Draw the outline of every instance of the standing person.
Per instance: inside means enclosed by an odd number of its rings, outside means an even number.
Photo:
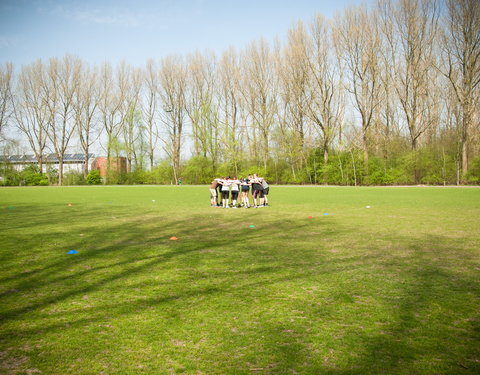
[[[261,200],[260,204],[263,204],[263,206],[268,206],[268,200],[269,186],[267,182],[264,178],[260,178],[261,184],[263,189],[262,192],[261,197],[260,201]]]
[[[228,178],[222,181],[222,186],[221,190],[222,196],[222,202],[223,208],[229,208],[229,194],[230,192],[231,180],[229,176]]]
[[[233,177],[233,178],[231,181],[231,192],[232,204],[232,208],[237,208],[237,201],[239,193],[239,187],[241,182],[235,177]]]
[[[252,195],[254,206],[254,208],[260,207],[261,206],[257,205],[257,198],[260,198],[261,193],[263,189],[259,179],[255,173],[251,182],[252,184]]]
[[[217,187],[217,207],[221,207],[222,204],[221,203],[222,198],[221,193],[221,189],[223,185],[223,181],[225,181],[225,177],[221,176],[218,180],[219,183]]]
[[[211,205],[212,207],[216,207],[218,203],[217,200],[218,195],[217,194],[217,188],[220,184],[220,183],[218,178],[215,178],[211,183],[209,190],[210,190],[210,199]]]
[[[249,197],[248,199],[249,191],[250,187],[249,178],[243,178],[241,181],[241,185],[242,203],[244,208],[248,208],[250,207],[249,202]]]

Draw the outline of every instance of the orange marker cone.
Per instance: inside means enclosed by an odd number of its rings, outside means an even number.
[[[178,238],[174,236],[169,238],[171,239],[169,240],[178,240]]]

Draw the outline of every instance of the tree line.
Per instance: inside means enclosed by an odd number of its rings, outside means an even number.
[[[11,63],[0,67],[0,129],[3,153],[13,152],[15,141],[23,139],[37,159],[40,171],[45,171],[45,155],[50,151],[58,156],[58,184],[64,183],[63,156],[75,144],[86,156],[95,145],[103,150],[108,158],[122,156],[127,159],[127,173],[122,180],[130,183],[175,182],[206,183],[214,175],[239,175],[257,172],[276,183],[325,183],[349,185],[374,184],[455,184],[480,182],[480,102],[480,2],[476,0],[379,0],[374,6],[350,6],[330,20],[317,13],[307,24],[300,20],[289,29],[286,40],[270,42],[262,39],[254,41],[240,51],[230,48],[218,56],[211,52],[167,56],[158,61],[148,60],[142,68],[125,63],[92,65],[75,56],[54,57],[46,61],[38,60],[15,71]],[[7,138],[5,128],[17,135],[12,139]],[[122,181],[111,175],[109,183]],[[90,166],[85,165],[85,178]]]

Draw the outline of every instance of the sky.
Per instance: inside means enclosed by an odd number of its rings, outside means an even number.
[[[31,63],[36,60],[73,54],[90,63],[99,64],[105,61],[116,63],[122,60],[137,66],[144,65],[149,58],[158,59],[173,54],[185,54],[208,50],[219,54],[232,46],[239,50],[253,41],[262,38],[272,42],[276,37],[283,41],[289,28],[299,19],[309,23],[315,13],[320,13],[329,18],[349,5],[361,4],[361,0],[338,0],[332,1],[294,0],[152,0],[0,0],[0,63],[12,62],[16,68]]]
[[[174,54],[186,55],[198,51],[212,51],[219,55],[230,47],[240,50],[252,42],[263,38],[271,42],[276,38],[285,40],[289,28],[300,19],[307,23],[319,12],[329,19],[349,5],[370,4],[372,0],[190,0],[0,0],[0,64],[11,62],[17,71],[23,66],[40,59],[45,61],[52,57],[61,57],[67,54],[72,54],[91,64],[101,64],[106,61],[115,64],[121,61],[137,66],[143,66],[149,58],[158,59]],[[17,138],[14,127],[6,130],[10,137]],[[71,151],[79,149],[79,145],[70,145]],[[104,151],[98,148],[93,151],[98,155]]]

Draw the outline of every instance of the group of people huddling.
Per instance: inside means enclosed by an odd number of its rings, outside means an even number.
[[[251,208],[249,194],[251,188],[252,195],[253,207],[255,208],[268,206],[268,200],[269,186],[265,179],[254,174],[253,176],[250,175],[246,178],[237,179],[236,177],[227,177],[215,178],[210,185],[210,193],[211,207],[236,208],[240,207],[247,208]],[[241,193],[241,201],[238,206],[237,203],[239,193]],[[231,195],[231,204],[229,204],[230,200]]]

